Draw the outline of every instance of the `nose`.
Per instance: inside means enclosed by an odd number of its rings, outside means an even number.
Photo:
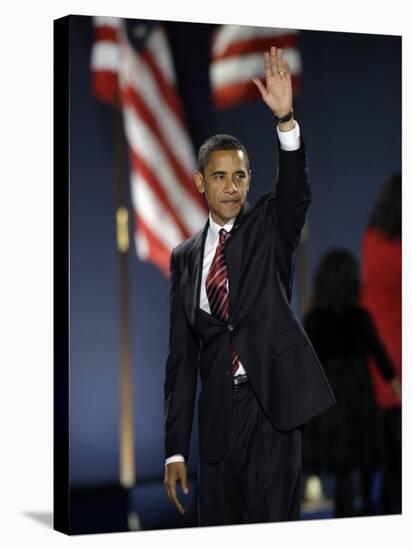
[[[225,185],[225,191],[231,193],[235,193],[239,190],[238,189],[235,182],[235,178],[236,176],[231,177],[233,178],[228,177],[226,180]]]

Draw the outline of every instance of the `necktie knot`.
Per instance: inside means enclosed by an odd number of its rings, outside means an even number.
[[[224,228],[221,228],[219,232],[219,240],[220,244],[223,244],[228,233]]]

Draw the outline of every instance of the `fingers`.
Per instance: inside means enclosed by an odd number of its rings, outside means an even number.
[[[166,466],[166,472],[164,481],[164,485],[169,499],[172,504],[178,509],[180,513],[184,514],[185,510],[178,498],[176,491],[176,482],[180,477],[183,490],[187,495],[188,491],[188,486],[186,468],[180,469],[176,469],[176,465],[175,467],[169,470]]]
[[[281,50],[276,48],[277,47],[272,46],[270,49],[270,60],[272,71],[273,76],[277,76],[278,74],[279,68],[278,64],[279,58],[279,50],[280,52],[280,57],[281,55]]]
[[[282,49],[278,48],[276,52],[277,66],[278,75],[285,71],[285,67],[283,58],[283,54]]]
[[[169,489],[172,503],[176,506],[180,513],[184,514],[185,510],[179,500],[176,493],[176,484],[174,481],[170,487],[169,485]]]
[[[168,497],[171,503],[178,509],[180,513],[184,514],[185,510],[179,500],[176,493],[176,480],[168,480],[164,482],[164,483]]]
[[[264,56],[265,72],[266,82],[270,81],[269,80],[273,75],[271,63],[271,59],[269,53],[270,52],[264,52]]]
[[[290,74],[290,68],[288,63],[283,57],[283,50],[274,46],[270,47],[270,55],[269,52],[265,52],[265,68],[266,80],[268,77],[268,73],[270,72],[269,76],[272,76],[284,78],[286,75]]]
[[[282,49],[271,46],[269,51],[264,51],[264,66],[266,82],[256,77],[252,79],[256,86],[259,90],[263,100],[266,104],[273,112],[277,116],[288,113],[291,109],[292,89],[291,77],[289,64],[283,57]]]
[[[167,493],[167,495],[169,499],[170,502],[172,502],[172,499],[168,484],[165,480],[164,482],[164,486]]]

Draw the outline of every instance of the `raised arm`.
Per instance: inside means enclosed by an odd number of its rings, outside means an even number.
[[[294,251],[299,242],[301,231],[304,225],[311,200],[311,194],[305,146],[299,127],[293,117],[292,101],[293,97],[290,68],[287,62],[283,57],[282,50],[273,46],[269,52],[265,52],[264,57],[266,86],[257,78],[253,79],[261,94],[263,100],[278,120],[279,138],[278,136],[279,153],[278,174],[275,192],[268,200],[268,214],[275,232],[287,248]],[[289,147],[290,142],[297,142],[296,146]],[[289,133],[293,139],[285,139]],[[289,119],[282,122],[282,117]]]

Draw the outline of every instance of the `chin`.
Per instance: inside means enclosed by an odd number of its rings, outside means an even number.
[[[235,216],[240,212],[241,208],[238,204],[236,207],[228,208],[225,209],[225,211],[220,213],[220,217],[228,220]]]

